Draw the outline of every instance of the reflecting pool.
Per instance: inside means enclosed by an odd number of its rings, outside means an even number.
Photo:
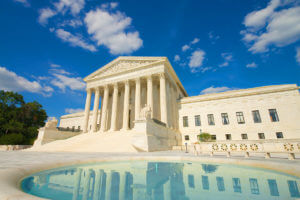
[[[37,196],[49,199],[62,200],[166,200],[190,200],[194,199],[201,200],[225,200],[260,199],[267,200],[272,199],[281,200],[295,199],[300,198],[299,188],[300,182],[300,178],[269,170],[234,165],[216,164],[209,164],[197,162],[164,162],[142,161],[124,161],[120,162],[110,162],[71,166],[62,168],[53,169],[34,174],[26,178],[22,182],[22,189],[27,193]]]

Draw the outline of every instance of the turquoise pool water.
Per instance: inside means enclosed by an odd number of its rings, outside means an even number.
[[[219,200],[254,200],[258,199],[269,200],[269,199],[284,200],[295,199],[300,198],[299,188],[300,182],[299,178],[285,174],[263,169],[246,167],[236,165],[214,164],[210,164],[198,162],[165,162],[143,161],[123,161],[121,162],[110,162],[81,165],[77,165],[53,169],[34,174],[24,179],[21,184],[23,191],[30,194],[48,199],[59,200],[164,200]]]

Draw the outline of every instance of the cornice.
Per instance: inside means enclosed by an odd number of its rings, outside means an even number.
[[[205,101],[218,100],[232,98],[248,96],[266,94],[295,90],[299,90],[299,87],[295,84],[288,84],[284,85],[276,85],[259,87],[246,89],[235,90],[224,92],[211,94],[207,94],[190,97],[186,97],[181,99],[178,103],[182,104],[192,103]]]

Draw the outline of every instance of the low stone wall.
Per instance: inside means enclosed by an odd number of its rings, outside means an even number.
[[[189,146],[189,150],[195,153],[195,154],[208,153],[212,156],[216,153],[221,152],[225,152],[228,158],[231,156],[231,153],[239,152],[245,154],[245,157],[249,157],[251,153],[264,153],[266,158],[271,158],[271,154],[276,153],[283,153],[287,154],[289,159],[291,160],[295,159],[295,153],[300,154],[300,139],[292,140],[287,140],[283,139],[281,140],[263,140],[265,141],[258,140],[244,141],[246,140],[230,141],[206,142],[201,142],[198,144],[194,144]]]
[[[158,151],[170,150],[174,146],[178,145],[180,142],[181,138],[180,134],[175,131],[168,128],[162,125],[157,123],[150,119],[146,119],[148,120],[139,120],[135,121],[135,125],[134,129],[135,133],[132,138],[132,144],[137,150],[149,152]]]
[[[0,151],[8,151],[19,150],[26,149],[32,147],[32,145],[0,145]]]
[[[81,130],[80,132],[62,131],[58,130],[55,126],[55,128],[51,127],[44,127],[39,129],[39,132],[37,140],[34,142],[34,146],[44,145],[45,144],[58,140],[63,140],[77,135],[81,133]]]

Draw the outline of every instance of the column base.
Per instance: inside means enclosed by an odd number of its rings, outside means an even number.
[[[123,128],[121,129],[119,130],[121,131],[129,131],[131,129]]]

